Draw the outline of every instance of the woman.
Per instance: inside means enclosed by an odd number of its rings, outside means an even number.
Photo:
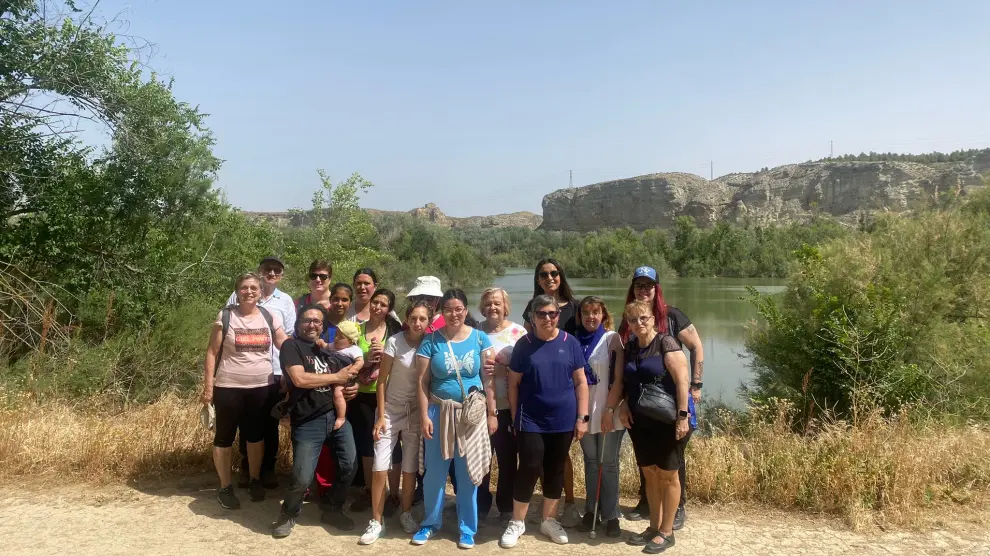
[[[330,281],[332,277],[332,266],[328,261],[322,260],[314,260],[309,267],[308,276],[310,292],[296,299],[295,302],[297,313],[302,307],[313,304],[319,305],[325,309],[329,309],[331,296],[330,285]]]
[[[560,312],[558,323],[558,328],[572,335],[577,328],[576,310],[577,302],[567,281],[563,266],[556,259],[548,258],[540,261],[536,266],[534,277],[534,298],[539,295],[548,295],[554,298]],[[564,477],[564,488],[565,502],[561,522],[566,527],[574,527],[581,519],[575,504],[572,464],[569,457],[565,460]],[[523,312],[523,318],[526,329],[531,333],[534,329],[534,324],[531,319],[531,300]]]
[[[395,301],[394,293],[386,289],[380,289],[373,292],[367,307],[369,318],[359,325],[359,333],[358,345],[364,355],[365,364],[358,377],[358,396],[349,404],[347,415],[352,426],[358,455],[361,460],[362,472],[365,483],[365,493],[351,505],[351,512],[362,512],[371,506],[371,482],[375,451],[373,436],[373,428],[376,421],[377,393],[377,381],[385,343],[390,337],[401,331],[401,324],[393,322],[389,316]],[[398,487],[398,476],[391,481],[393,497],[397,499]],[[392,509],[398,505],[392,499]]]
[[[425,516],[418,531],[412,538],[413,545],[424,545],[441,528],[445,486],[451,458],[454,464],[457,483],[456,502],[460,533],[458,547],[466,549],[473,548],[478,525],[477,490],[489,468],[491,459],[489,435],[497,429],[494,389],[488,376],[493,356],[491,342],[486,334],[465,324],[467,313],[467,299],[462,290],[452,289],[444,293],[440,303],[445,322],[444,328],[426,336],[417,351],[417,369],[419,376],[419,399],[424,447],[421,469],[424,473]],[[487,418],[473,426],[462,420],[459,410],[466,401],[465,394],[471,395],[478,390],[484,390]]]
[[[674,522],[674,531],[682,528],[686,519],[686,512],[684,508],[686,501],[686,465],[684,455],[688,441],[697,425],[697,418],[695,404],[700,401],[704,360],[703,344],[695,327],[684,313],[677,308],[666,304],[656,271],[653,267],[643,266],[637,268],[627,293],[626,304],[635,301],[643,301],[651,306],[658,332],[671,335],[683,346],[689,349],[692,376],[690,386],[691,397],[689,404],[691,431],[677,443],[681,458],[681,467],[679,471],[679,479],[681,487],[681,496]],[[641,472],[640,477],[640,500],[636,507],[626,515],[627,519],[635,521],[649,515],[649,504],[645,494],[645,481]],[[623,343],[628,343],[632,330],[623,322],[619,330]],[[661,309],[666,309],[666,318],[661,318]]]
[[[613,331],[613,320],[603,299],[596,296],[588,296],[581,301],[578,312],[579,327],[575,335],[581,345],[585,362],[584,370],[589,386],[589,411],[590,415],[589,432],[580,440],[584,456],[586,491],[585,514],[577,530],[587,532],[595,529],[595,506],[597,501],[597,516],[606,522],[606,535],[615,539],[621,535],[619,520],[619,456],[624,430],[616,411],[622,399],[623,383],[621,370],[624,364],[623,346],[618,334]]]
[[[367,321],[370,317],[370,303],[377,289],[379,284],[376,273],[371,268],[362,268],[355,272],[352,282],[354,294],[353,305],[348,309],[347,318],[355,322],[360,323]],[[389,315],[396,325],[401,326],[402,322],[393,310]]]
[[[514,344],[527,333],[525,328],[507,319],[511,309],[509,294],[502,288],[493,287],[485,290],[481,295],[480,312],[485,319],[481,324],[482,330],[489,336],[495,355],[495,372],[494,381],[498,427],[492,438],[492,442],[497,460],[499,473],[495,502],[499,512],[501,526],[506,527],[511,519],[513,505],[512,498],[512,491],[518,463],[516,442],[512,428],[512,421],[508,398],[508,368]],[[486,517],[484,491],[489,488],[488,475],[479,492],[479,514]],[[490,507],[490,493],[487,499]]]
[[[568,543],[567,535],[555,517],[563,485],[563,473],[571,442],[575,436],[580,440],[588,430],[588,392],[585,374],[585,360],[579,343],[573,336],[557,328],[560,313],[557,301],[549,295],[539,295],[530,304],[536,324],[535,330],[518,341],[514,347],[510,364],[508,397],[518,444],[519,465],[514,484],[513,516],[499,542],[503,548],[513,547],[525,530],[525,519],[537,480],[543,474],[543,500],[541,532],[557,544]]]
[[[235,289],[238,303],[221,311],[213,325],[204,364],[204,386],[202,402],[215,405],[216,416],[213,457],[220,483],[217,495],[220,505],[227,509],[239,509],[240,505],[231,483],[232,444],[238,427],[247,442],[250,494],[252,501],[264,500],[265,492],[260,480],[261,464],[264,448],[265,402],[274,379],[271,359],[272,347],[280,348],[286,337],[279,313],[269,313],[257,305],[262,295],[262,279],[257,273],[245,273],[235,280]]]
[[[405,315],[405,330],[388,338],[385,344],[378,377],[377,396],[377,420],[373,428],[374,442],[374,464],[372,478],[372,511],[373,517],[358,544],[372,545],[384,532],[384,515],[386,477],[392,466],[392,456],[401,434],[405,441],[405,448],[402,453],[402,491],[400,523],[405,533],[414,534],[419,526],[412,516],[411,512],[418,468],[421,425],[418,396],[418,375],[415,368],[415,356],[427,328],[432,320],[432,311],[425,301],[417,301],[407,307]],[[378,296],[385,290],[379,290]]]
[[[643,552],[655,554],[674,546],[673,523],[680,493],[678,471],[681,457],[676,444],[690,431],[688,405],[688,378],[687,361],[675,338],[665,333],[658,333],[653,312],[654,308],[642,301],[636,301],[627,305],[624,314],[627,323],[636,337],[626,345],[624,371],[624,389],[627,403],[619,405],[620,419],[629,432],[638,466],[643,472],[650,511],[650,525],[644,532],[629,539],[628,544],[644,547]],[[677,420],[670,424],[651,419],[641,413],[637,406],[637,400],[644,384],[657,384],[676,399]],[[661,306],[661,319],[666,318],[666,308]]]

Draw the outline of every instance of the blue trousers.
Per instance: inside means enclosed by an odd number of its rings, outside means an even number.
[[[357,471],[357,453],[350,423],[346,421],[340,429],[334,431],[335,410],[327,414],[298,426],[292,426],[291,433],[293,452],[293,477],[283,503],[283,513],[293,517],[297,516],[301,508],[305,491],[313,481],[315,471],[322,447],[325,443],[330,445],[334,453],[337,465],[336,475],[327,500],[320,500],[321,509],[340,510],[343,506],[347,492]]]
[[[431,404],[428,409],[428,415],[433,424],[434,431],[433,438],[424,441],[424,458],[425,472],[423,481],[425,516],[420,526],[441,528],[446,483],[451,461],[442,458],[439,436],[439,405]],[[476,536],[478,525],[477,486],[473,484],[468,473],[466,458],[456,455],[457,449],[456,445],[453,460],[455,475],[458,486],[456,494],[456,503],[460,534]]]

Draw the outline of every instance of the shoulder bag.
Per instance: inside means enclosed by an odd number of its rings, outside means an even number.
[[[452,349],[451,340],[446,338],[444,334],[448,350],[453,363],[462,394],[462,408],[460,414],[460,419],[463,424],[468,427],[474,427],[479,425],[485,421],[487,416],[487,401],[483,392],[479,390],[474,390],[469,393],[465,391],[460,370],[461,364],[459,360]],[[481,355],[479,351],[479,359]]]
[[[676,398],[662,387],[661,381],[667,373],[665,365],[663,374],[646,382],[640,381],[640,391],[633,407],[636,412],[650,419],[666,424],[672,424],[676,422],[678,412]],[[637,353],[637,364],[642,362]]]

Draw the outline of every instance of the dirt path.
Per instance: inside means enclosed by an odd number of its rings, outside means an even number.
[[[358,530],[348,534],[332,533],[318,523],[318,509],[307,504],[299,525],[288,539],[275,540],[267,533],[277,514],[280,491],[276,491],[264,502],[253,504],[242,494],[243,510],[235,512],[223,511],[216,503],[211,479],[204,476],[140,488],[67,486],[45,489],[6,484],[0,490],[0,553],[7,555],[67,554],[80,555],[157,554],[315,555],[402,553],[415,552],[397,524],[391,525],[387,537],[371,547],[357,547],[356,540],[370,516],[357,514]],[[768,515],[763,511],[689,506],[688,526],[676,536],[677,546],[667,554],[718,555],[761,555],[774,554],[833,555],[886,554],[990,555],[990,536],[985,523],[954,523],[945,529],[925,532],[855,533],[835,522],[785,514]],[[496,546],[501,529],[493,517],[478,535],[476,554],[542,553],[547,556],[567,554],[638,554],[640,550],[602,535],[592,541],[584,534],[571,532],[571,545],[557,546],[536,535],[537,526],[530,525],[520,544],[509,553]],[[453,519],[446,519],[444,535],[428,544],[430,554],[455,554]],[[645,527],[645,522],[623,522],[624,537]]]

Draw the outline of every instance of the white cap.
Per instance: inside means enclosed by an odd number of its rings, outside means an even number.
[[[407,297],[412,297],[421,295],[430,296],[439,298],[443,296],[443,292],[441,286],[441,282],[439,278],[432,276],[422,276],[417,278],[413,288],[408,292]]]

